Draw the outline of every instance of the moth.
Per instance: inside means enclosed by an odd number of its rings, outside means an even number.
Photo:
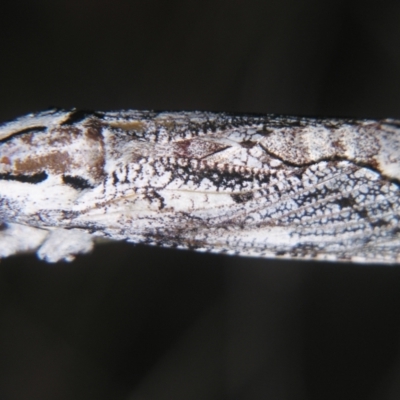
[[[40,258],[49,262],[70,261],[78,254],[91,251],[93,243],[107,239],[194,250],[258,257],[344,261],[367,263],[398,263],[400,259],[400,120],[321,119],[267,115],[244,115],[202,112],[167,112],[137,111],[95,112],[53,109],[43,112],[30,114],[0,125],[0,257],[35,250]]]

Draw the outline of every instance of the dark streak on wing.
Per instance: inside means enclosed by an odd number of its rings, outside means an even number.
[[[75,110],[70,113],[70,114],[67,119],[60,124],[62,126],[69,125],[73,125],[82,121],[88,117],[93,116],[101,117],[101,115],[100,114],[90,110]]]
[[[222,147],[200,158],[203,159],[204,159],[212,156],[227,149],[231,147],[232,146],[224,146],[226,147]]]
[[[113,185],[117,185],[119,181],[119,179],[115,171],[114,170],[112,174],[113,180]]]
[[[42,132],[47,130],[47,127],[43,126],[38,126],[34,127],[31,127],[17,131],[14,133],[1,140],[0,139],[0,143],[3,143],[8,141],[14,138],[15,136],[19,135],[28,134],[26,133]]]
[[[243,192],[245,193],[231,194],[231,198],[237,203],[239,204],[242,203],[252,200],[254,196],[253,192]]]
[[[47,179],[48,175],[45,171],[43,171],[32,175],[20,174],[15,175],[10,173],[8,173],[0,174],[0,179],[5,180],[12,180],[21,182],[26,183],[36,184],[41,182]]]
[[[297,163],[289,161],[269,150],[263,145],[260,143],[258,144],[268,155],[277,159],[287,166],[292,167],[306,167],[317,164],[317,163],[327,161],[325,162],[338,161],[348,161],[361,168],[365,168],[370,170],[376,173],[378,173],[390,182],[394,184],[400,189],[400,180],[395,178],[384,175],[377,167],[376,163],[372,162],[370,163],[357,161],[347,157],[334,156],[332,157],[325,157],[309,162]]]
[[[94,188],[93,187],[87,180],[83,178],[78,176],[64,175],[62,177],[64,183],[72,187],[77,190],[82,190],[90,188]]]

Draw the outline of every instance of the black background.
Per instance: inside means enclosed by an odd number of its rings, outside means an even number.
[[[98,247],[91,255],[78,257],[75,262],[52,265],[38,261],[34,255],[13,257],[0,263],[0,399],[351,399],[398,399],[400,395],[400,267],[277,261],[209,255],[116,243]],[[400,2],[311,0],[251,1],[184,1],[50,0],[18,1],[2,2],[0,9],[0,121],[53,106],[105,110],[137,108],[144,109],[232,111],[329,116],[378,117],[400,117]]]

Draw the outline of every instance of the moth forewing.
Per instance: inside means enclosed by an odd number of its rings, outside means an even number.
[[[42,113],[31,114],[0,126],[0,214],[4,229],[0,233],[1,257],[24,251],[37,251],[39,257],[48,261],[69,260],[76,254],[90,251],[94,240],[104,238],[165,246],[248,256],[339,261],[394,263],[399,261],[400,231],[399,227],[400,122],[395,120],[320,119],[266,115],[232,115],[223,113],[134,111],[100,112],[50,110]]]

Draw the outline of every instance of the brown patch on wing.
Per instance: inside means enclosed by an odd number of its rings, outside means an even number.
[[[104,142],[102,132],[102,125],[96,119],[90,123],[86,125],[85,136],[91,141],[93,146],[98,150],[93,151],[93,158],[92,156],[90,171],[94,176],[96,180],[103,178],[104,174],[105,157]]]
[[[129,121],[125,121],[121,120],[122,121],[115,121],[107,122],[107,126],[108,125],[113,128],[117,128],[121,129],[126,130],[140,131],[141,132],[146,130],[146,125],[143,121],[133,120]]]
[[[248,148],[249,149],[254,147],[257,143],[257,142],[249,140],[244,140],[240,142],[240,145],[245,148]]]
[[[68,153],[64,152],[55,152],[50,154],[37,157],[29,157],[22,159],[17,159],[14,164],[15,172],[21,174],[30,174],[36,171],[40,171],[45,170],[61,174],[68,170],[73,162]]]
[[[202,140],[197,138],[195,139],[190,139],[178,141],[173,144],[173,151],[175,156],[187,158],[202,159],[224,150],[230,146],[210,141]]]
[[[104,175],[104,166],[105,162],[104,153],[104,145],[102,133],[102,125],[96,120],[90,120],[84,125],[84,129],[73,127],[62,127],[57,129],[56,132],[57,142],[65,146],[71,145],[75,141],[82,142],[81,152],[74,153],[69,155],[72,165],[77,168],[84,166],[86,170],[94,181],[101,179]],[[71,171],[65,170],[61,173],[71,173]]]
[[[89,181],[91,185],[99,183],[104,175],[104,147],[100,123],[89,123],[85,127],[69,126],[59,126],[50,131],[42,132],[33,132],[12,138],[7,142],[0,144],[0,169],[3,173],[20,174],[34,174],[39,171],[44,171],[55,174],[78,176]]]
[[[82,134],[81,129],[74,127],[60,127],[51,131],[49,135],[44,138],[48,146],[67,146],[78,139]],[[31,144],[34,144],[33,140]]]
[[[93,140],[102,142],[102,138],[101,131],[100,127],[95,126],[91,125],[92,126],[88,126],[85,130],[85,134],[87,138]]]
[[[10,161],[9,157],[5,156],[3,156],[0,161],[1,164],[11,165],[11,161]]]

